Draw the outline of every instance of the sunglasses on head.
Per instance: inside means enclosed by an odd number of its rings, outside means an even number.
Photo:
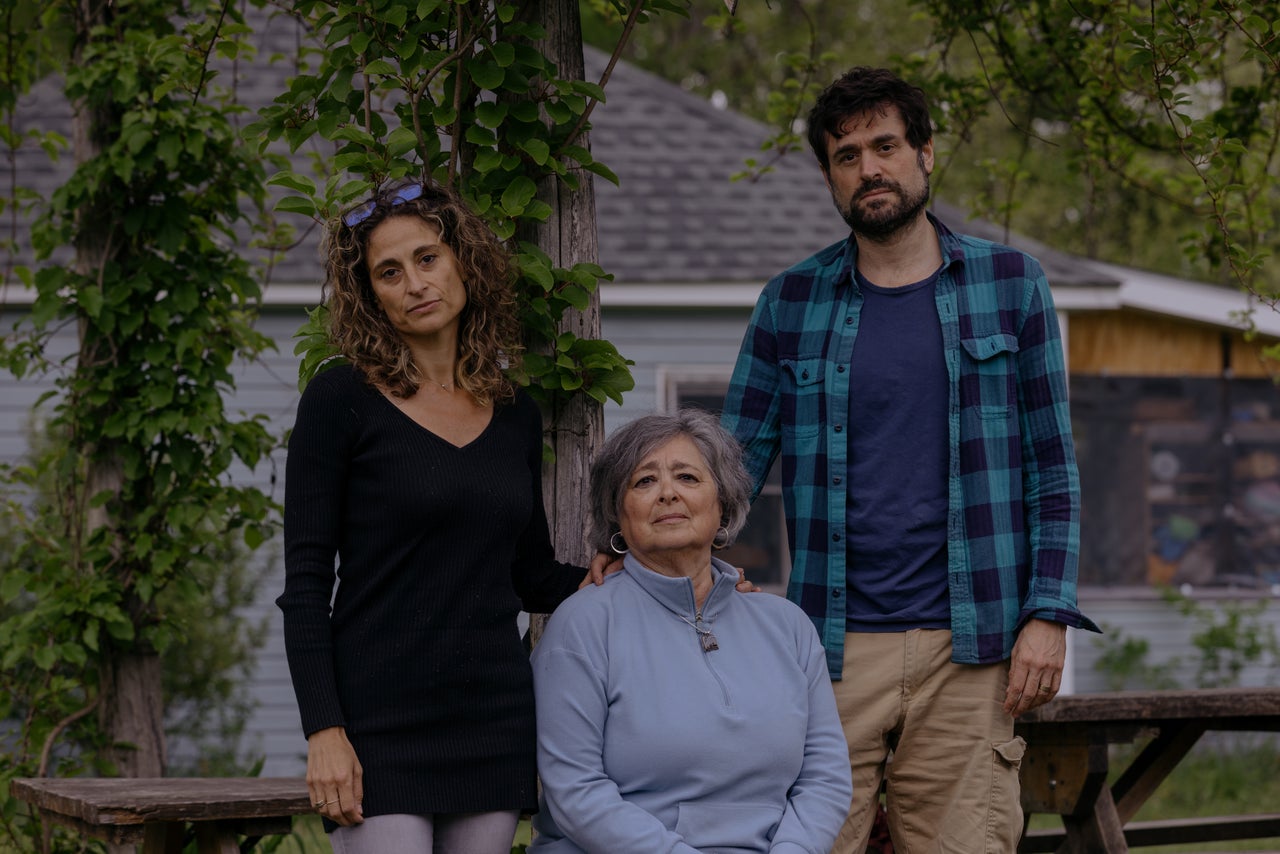
[[[374,212],[380,204],[386,204],[391,207],[395,207],[423,196],[424,189],[421,184],[414,183],[404,186],[385,196],[377,196],[343,215],[342,220],[346,226],[353,228],[368,219]]]

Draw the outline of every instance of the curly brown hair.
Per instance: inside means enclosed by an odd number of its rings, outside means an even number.
[[[325,269],[324,300],[328,308],[328,334],[331,344],[375,385],[402,399],[414,395],[423,379],[403,338],[391,323],[373,291],[365,256],[372,231],[391,217],[416,216],[436,228],[457,259],[468,301],[460,317],[458,351],[454,383],[483,404],[512,397],[515,390],[504,369],[517,361],[521,350],[519,325],[512,283],[514,275],[509,253],[490,228],[453,190],[431,184],[399,183],[380,189],[369,200],[328,221],[322,247]]]

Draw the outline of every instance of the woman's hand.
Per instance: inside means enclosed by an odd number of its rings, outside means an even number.
[[[363,823],[362,810],[363,791],[362,784],[362,768],[354,750],[346,736],[344,727],[331,727],[313,732],[308,738],[308,752],[306,780],[313,807],[323,816],[342,826],[351,826]]]
[[[736,567],[739,574],[739,580],[735,586],[736,590],[741,593],[761,592],[761,588],[746,579],[744,567]]]
[[[587,574],[579,585],[579,589],[585,588],[590,584],[601,585],[607,575],[621,571],[623,567],[623,560],[621,556],[599,552],[592,558]]]

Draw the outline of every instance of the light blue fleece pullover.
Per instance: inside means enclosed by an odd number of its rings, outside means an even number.
[[[720,648],[705,652],[692,624],[698,617],[690,579],[659,576],[628,555],[622,571],[576,593],[557,608],[532,656],[538,731],[538,767],[543,786],[542,808],[533,821],[538,834],[530,851],[539,854],[743,854],[759,852],[827,854],[847,814],[852,792],[848,754],[820,642],[812,623],[794,603],[768,593],[736,593],[737,571],[713,559],[714,582],[702,609],[703,626],[712,631]]]

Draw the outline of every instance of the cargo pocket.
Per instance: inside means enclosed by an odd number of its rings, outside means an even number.
[[[1023,813],[1020,801],[1019,770],[1026,751],[1026,742],[1021,736],[1015,736],[1011,741],[993,744],[991,799],[988,807],[987,842],[987,851],[1015,851],[1023,830]]]

